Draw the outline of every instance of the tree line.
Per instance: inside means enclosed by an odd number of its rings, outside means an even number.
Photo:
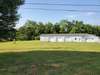
[[[85,24],[81,21],[74,21],[76,20],[71,21],[65,20],[61,20],[60,22],[54,23],[50,22],[46,23],[33,21],[32,20],[28,20],[24,25],[16,30],[16,39],[19,40],[38,40],[40,35],[43,34],[68,34],[68,33],[72,34],[77,33],[81,33],[85,34],[85,33],[89,34],[93,34],[99,36],[100,36],[100,26],[95,25]]]
[[[20,17],[21,16],[17,13],[19,12],[17,11],[20,6],[24,4],[24,0],[0,0],[0,41],[7,40],[12,40],[17,36],[15,35],[16,31],[15,27],[16,25],[16,21],[18,21]]]
[[[0,0],[0,41],[5,40],[3,41],[8,40],[15,40],[13,39],[20,40],[32,40],[39,39],[39,36],[42,34],[61,34],[76,33],[84,33],[93,34],[99,36],[100,36],[100,26],[95,25],[85,24],[81,21],[75,21],[74,19],[73,21],[63,20],[59,21],[61,22],[53,23],[50,22],[46,23],[33,21],[29,20],[21,27],[17,29],[15,29],[16,23],[16,21],[18,21],[20,17],[21,16],[17,13],[19,12],[17,11],[20,6],[24,4],[25,0]]]

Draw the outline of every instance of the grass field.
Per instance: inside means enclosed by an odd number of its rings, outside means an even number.
[[[26,50],[30,51],[35,50],[40,50],[45,51],[46,49],[46,51],[50,50],[54,50],[52,51],[57,50],[58,52],[58,50],[62,51],[60,50],[64,51],[62,50],[67,51],[89,51],[100,52],[100,43],[69,43],[71,42],[67,43],[55,43],[47,42],[33,41],[16,41],[16,44],[13,43],[15,42],[1,42],[0,45],[0,52],[14,52],[18,51],[16,52],[20,51],[18,52],[23,51],[28,51]]]
[[[98,43],[51,43],[35,41],[17,41],[15,45],[13,42],[1,42],[0,45],[0,75],[100,75],[100,44]]]
[[[100,53],[90,52],[79,52],[63,51],[52,51],[54,52],[50,51],[34,51],[30,52],[26,52],[10,53],[1,53],[0,56],[0,75],[100,75]]]

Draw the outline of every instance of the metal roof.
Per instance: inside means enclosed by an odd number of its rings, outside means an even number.
[[[87,36],[94,37],[98,37],[96,35],[90,34],[80,34],[76,33],[74,34],[42,34],[39,36],[81,36],[85,37]]]

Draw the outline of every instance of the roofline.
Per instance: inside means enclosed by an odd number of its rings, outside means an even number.
[[[77,34],[79,33],[75,33],[73,34],[40,34],[43,35],[94,35],[92,34],[82,34],[84,33],[80,34],[82,33]]]
[[[75,34],[42,34],[39,36],[48,36],[46,35],[51,36],[55,36],[53,35],[59,36],[63,36],[74,35],[78,35],[87,36],[85,35],[89,36],[93,36],[98,37],[100,38],[100,37],[92,34],[82,33],[77,34],[79,33],[77,33],[73,33]]]

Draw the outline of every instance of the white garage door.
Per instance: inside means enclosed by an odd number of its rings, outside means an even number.
[[[58,37],[57,40],[57,42],[64,42],[64,37]]]
[[[56,37],[50,37],[49,40],[51,42],[56,42]]]

